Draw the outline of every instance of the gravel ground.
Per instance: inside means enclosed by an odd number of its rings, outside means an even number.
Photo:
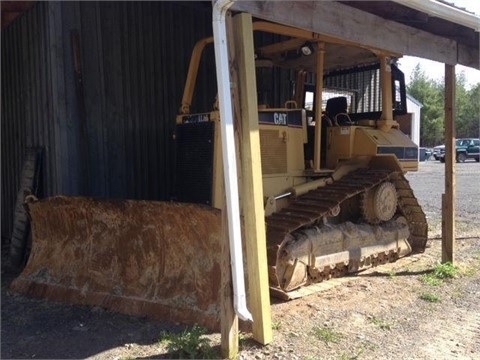
[[[274,341],[266,347],[259,346],[248,334],[240,334],[240,359],[480,359],[480,164],[472,162],[457,165],[457,230],[456,255],[457,276],[436,286],[425,283],[421,278],[431,272],[441,258],[441,194],[444,190],[444,164],[434,161],[420,163],[420,170],[407,176],[428,218],[430,238],[426,252],[366,271],[355,276],[327,282],[324,291],[301,299],[283,303],[272,300],[272,316]],[[1,358],[86,358],[97,359],[170,358],[164,345],[157,342],[162,331],[177,332],[184,328],[180,325],[115,314],[96,307],[75,307],[8,294],[6,290],[13,275],[2,271],[2,293]],[[219,354],[220,335],[207,334],[215,352]]]

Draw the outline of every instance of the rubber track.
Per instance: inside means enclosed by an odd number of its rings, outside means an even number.
[[[287,235],[301,228],[313,225],[321,220],[344,201],[369,190],[385,181],[391,181],[397,189],[399,210],[407,219],[411,235],[408,240],[415,252],[423,252],[427,241],[427,224],[425,215],[418,203],[408,182],[401,172],[366,168],[357,170],[349,174],[329,185],[311,191],[298,197],[279,212],[266,217],[267,237],[267,250],[268,262],[269,266],[275,266],[278,253]]]

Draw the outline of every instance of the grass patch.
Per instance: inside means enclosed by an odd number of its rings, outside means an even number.
[[[385,330],[391,330],[391,324],[389,323],[385,320],[381,318],[373,317],[372,316],[371,321],[372,323],[380,328],[380,329]]]
[[[339,343],[342,337],[341,333],[337,333],[330,329],[325,327],[314,327],[313,329],[313,333],[316,338],[326,343],[326,344],[331,343]]]
[[[430,274],[426,274],[422,275],[420,279],[421,279],[422,282],[431,286],[438,286],[442,284],[443,284],[443,280],[441,279],[436,278],[431,272]]]
[[[450,262],[445,262],[447,263],[443,263],[435,265],[432,272],[428,274],[426,274],[421,277],[421,281],[429,285],[434,286],[438,286],[442,284],[445,279],[449,279],[454,278],[458,275],[459,269]]]
[[[437,295],[429,293],[425,293],[421,295],[420,294],[420,299],[424,300],[425,301],[433,303],[437,303],[441,301],[439,297]]]
[[[458,272],[458,268],[451,263],[449,262],[445,262],[447,263],[437,264],[434,269],[433,274],[433,275],[439,279],[455,278],[457,276]]]
[[[196,325],[195,325],[190,329],[186,329],[182,332],[178,334],[173,334],[165,332],[162,332],[159,342],[166,344],[167,350],[170,355],[180,359],[211,359],[215,357],[214,351],[210,344],[210,339],[203,336],[207,333],[206,329]]]

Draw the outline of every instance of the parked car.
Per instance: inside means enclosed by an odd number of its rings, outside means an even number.
[[[478,162],[480,162],[480,139],[476,138],[466,138],[462,139],[456,139],[456,149],[455,147],[456,154],[456,162],[464,162],[468,159],[474,159]],[[440,162],[445,162],[445,148],[440,149],[440,154],[438,155]]]
[[[445,151],[445,145],[438,145],[440,146],[435,146],[433,149],[433,155],[435,159],[436,160],[440,160],[440,154],[444,153]]]
[[[429,148],[420,147],[419,150],[419,161],[424,162],[422,161],[427,161],[431,159],[433,153],[433,149]]]

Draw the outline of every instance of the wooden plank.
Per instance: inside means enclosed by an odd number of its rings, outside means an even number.
[[[349,40],[366,46],[412,56],[416,56],[451,64],[457,64],[457,46],[454,40],[439,36],[374,15],[333,1],[238,1],[233,4],[232,9],[247,12],[256,17],[300,28],[345,40]]]
[[[267,344],[272,341],[271,314],[269,294],[266,243],[263,201],[263,189],[261,167],[261,161],[255,71],[252,20],[251,16],[247,14],[239,14],[233,20],[234,24],[235,56],[238,67],[239,93],[241,114],[241,124],[242,130],[240,144],[242,163],[242,195],[245,232],[248,284],[248,292],[249,308],[254,320],[252,329],[254,339],[263,344]]]
[[[442,262],[454,262],[455,238],[455,210],[456,196],[455,192],[456,188],[455,171],[456,166],[455,161],[456,154],[455,147],[455,136],[456,138],[455,124],[455,67],[451,65],[445,65],[445,161],[445,193],[443,205],[442,233]]]

